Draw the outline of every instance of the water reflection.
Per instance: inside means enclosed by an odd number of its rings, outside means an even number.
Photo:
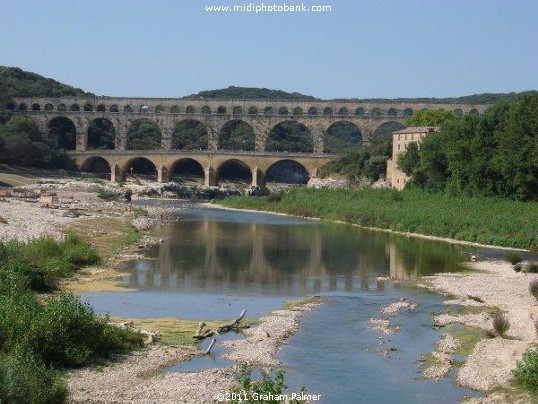
[[[272,221],[269,216],[259,215],[249,221],[215,220],[214,213],[209,215],[210,209],[192,209],[159,227],[156,235],[165,241],[149,253],[156,259],[147,259],[128,264],[127,269],[130,275],[127,286],[145,290],[218,293],[231,294],[245,292],[251,294],[296,296],[334,292],[351,292],[359,290],[383,290],[385,284],[374,280],[379,276],[390,276],[396,279],[405,280],[432,273],[456,270],[462,247],[443,243],[408,238],[369,231],[350,226],[289,220],[284,224]]]

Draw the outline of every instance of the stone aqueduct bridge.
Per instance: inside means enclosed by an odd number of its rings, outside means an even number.
[[[263,182],[262,177],[270,165],[281,160],[291,160],[303,165],[309,174],[329,160],[330,156],[324,154],[324,143],[329,127],[338,122],[348,122],[360,129],[364,143],[371,141],[379,127],[390,122],[404,123],[405,119],[418,109],[429,108],[453,110],[458,114],[482,114],[490,105],[411,103],[383,103],[344,101],[303,101],[210,99],[197,98],[183,99],[93,97],[70,97],[50,98],[14,97],[12,109],[35,120],[43,133],[47,133],[51,120],[60,117],[67,118],[73,123],[76,130],[76,152],[72,152],[82,167],[89,157],[103,157],[111,166],[111,180],[122,180],[130,164],[136,158],[147,158],[155,165],[159,180],[165,181],[177,161],[182,158],[190,158],[200,163],[206,172],[206,185],[216,184],[217,177],[212,174],[225,160],[238,159],[248,165],[252,172],[253,184],[257,185]],[[309,130],[313,143],[313,153],[266,153],[267,136],[276,125],[289,121],[300,123]],[[177,124],[188,119],[198,121],[204,125],[208,133],[207,152],[180,152],[172,150],[172,135]],[[255,150],[249,153],[218,150],[219,135],[223,127],[232,120],[239,120],[249,125],[255,134]],[[126,151],[128,130],[131,124],[140,119],[147,119],[157,125],[161,132],[161,151]],[[106,119],[113,125],[116,132],[114,151],[88,150],[88,128],[94,119]]]

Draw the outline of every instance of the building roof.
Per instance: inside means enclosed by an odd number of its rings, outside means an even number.
[[[429,133],[437,130],[439,128],[432,126],[413,126],[415,127],[410,127],[406,128],[396,131],[392,132],[392,134],[400,134],[421,133]]]

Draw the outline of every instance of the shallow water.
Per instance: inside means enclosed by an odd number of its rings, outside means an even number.
[[[456,387],[451,377],[438,382],[421,380],[417,362],[422,354],[431,353],[441,333],[432,329],[432,312],[446,310],[439,295],[414,288],[382,281],[376,278],[390,276],[395,279],[408,280],[433,273],[462,270],[458,264],[466,247],[375,232],[350,226],[295,219],[273,215],[223,210],[184,204],[183,210],[154,231],[164,242],[150,250],[151,258],[125,264],[128,274],[125,285],[139,290],[127,293],[103,292],[82,294],[98,312],[127,317],[172,317],[210,320],[235,318],[244,307],[248,317],[260,317],[277,308],[282,308],[286,301],[312,295],[330,296],[329,301],[305,316],[299,332],[287,342],[279,354],[286,371],[286,383],[296,392],[304,385],[311,394],[321,394],[323,402],[457,402],[458,398],[472,392]],[[401,297],[420,304],[415,312],[403,312],[392,321],[402,325],[401,331],[387,337],[368,328],[370,318],[381,318],[380,309]],[[171,371],[188,371],[230,364],[220,358],[222,348],[217,342],[212,355],[180,365]],[[382,351],[390,346],[398,350]]]

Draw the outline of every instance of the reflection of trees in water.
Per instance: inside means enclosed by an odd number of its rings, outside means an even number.
[[[311,231],[316,228],[307,228],[300,226],[272,226],[273,234],[265,234],[263,246],[265,259],[272,268],[277,272],[288,275],[308,268],[311,256]]]
[[[156,261],[148,261],[135,265],[132,282],[146,288],[153,289],[192,291],[196,290],[280,294],[310,294],[328,291],[350,291],[371,288],[374,276],[388,276],[389,267],[391,276],[403,279],[454,269],[459,257],[458,247],[402,237],[337,225],[278,225],[226,222],[185,218],[176,223],[168,223],[161,227],[158,236],[164,238],[165,242],[155,247]]]

